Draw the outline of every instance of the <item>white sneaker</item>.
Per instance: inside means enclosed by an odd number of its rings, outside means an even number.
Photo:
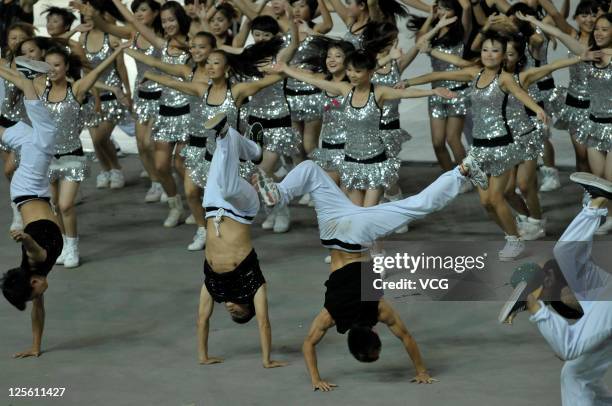
[[[488,187],[488,179],[486,174],[482,170],[479,166],[475,159],[468,153],[462,162],[463,167],[468,173],[467,177],[469,178],[472,184],[486,191]]]
[[[331,256],[329,255],[324,258],[324,263],[329,264],[331,264]]]
[[[267,230],[273,229],[276,217],[276,212],[274,209],[267,217],[262,224],[262,229]]]
[[[23,220],[21,214],[18,209],[16,205],[17,204],[11,203],[11,205],[13,213],[13,217],[12,222],[10,226],[10,231],[15,231],[24,229],[23,228]]]
[[[602,224],[595,232],[596,235],[605,235],[609,233],[612,229],[612,217],[607,217],[605,223]]]
[[[80,264],[78,244],[78,237],[74,238],[66,237],[66,251],[64,256],[63,261],[64,268],[77,268]]]
[[[112,169],[110,172],[110,188],[113,189],[120,189],[124,187],[125,185],[125,181],[124,176],[121,170],[117,169]]]
[[[146,170],[142,170],[139,176],[139,178],[144,179],[148,179],[149,177],[149,175],[147,171]]]
[[[298,204],[303,205],[309,205],[309,204],[311,201],[310,193],[307,193],[302,196],[303,197],[299,200]]]
[[[523,252],[525,248],[524,242],[516,236],[505,235],[506,243],[503,249],[498,252],[498,256],[500,261],[510,261],[518,259]]]
[[[63,234],[62,236],[63,242],[63,246],[61,254],[60,254],[56,260],[55,264],[58,265],[63,265],[67,250],[67,245],[66,238]]]
[[[169,212],[167,217],[163,224],[165,228],[170,228],[175,227],[179,224],[184,213],[183,205],[182,201],[181,196],[177,194],[176,196],[168,198]]]
[[[553,167],[542,166],[540,170],[542,174],[542,181],[541,185],[539,189],[540,192],[549,192],[560,188],[561,186],[560,184],[558,170]]]
[[[99,173],[96,179],[96,186],[98,189],[107,188],[110,186],[110,172],[109,172],[104,171]]]
[[[152,203],[159,202],[161,198],[163,191],[163,190],[160,183],[156,182],[152,182],[150,189],[147,192],[144,199],[146,203]]]
[[[279,208],[275,219],[273,228],[273,232],[278,233],[284,233],[289,231],[290,225],[290,214],[288,205],[283,207]]]
[[[168,201],[168,196],[166,192],[164,191],[162,186],[162,193],[160,198],[160,202],[163,203],[167,203]]]
[[[534,218],[529,217],[524,221],[517,223],[522,241],[531,241],[539,239],[545,237],[545,220],[543,219],[539,220]]]
[[[185,224],[189,225],[193,225],[197,223],[196,222],[194,215],[193,217],[193,214],[190,214],[185,220]]]
[[[199,251],[204,249],[206,240],[206,228],[204,227],[198,227],[196,234],[195,233],[192,243],[186,248],[190,251]]]

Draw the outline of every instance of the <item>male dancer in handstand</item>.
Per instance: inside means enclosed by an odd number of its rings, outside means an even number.
[[[207,121],[204,128],[216,130],[217,136],[217,146],[210,166],[203,201],[206,213],[208,231],[206,241],[204,268],[205,281],[201,289],[198,320],[198,342],[199,362],[206,365],[223,362],[221,358],[208,356],[209,321],[213,311],[214,302],[224,303],[233,320],[238,323],[246,323],[255,315],[259,326],[262,355],[263,368],[283,367],[288,363],[270,360],[271,342],[271,328],[268,316],[266,282],[261,272],[256,254],[251,242],[251,224],[259,209],[259,199],[256,190],[239,175],[239,159],[256,161],[261,159],[262,151],[260,145],[244,137],[228,126],[226,114],[220,114]],[[262,137],[262,127],[257,123],[250,128],[249,132],[252,137]]]
[[[8,129],[0,128],[1,140],[13,149],[20,149],[20,163],[12,179],[10,187],[11,199],[18,207],[23,218],[25,226],[23,230],[11,231],[11,237],[22,244],[22,259],[20,267],[6,271],[1,282],[2,292],[6,299],[19,310],[25,310],[27,301],[33,301],[32,316],[33,345],[29,350],[14,355],[19,358],[40,355],[45,316],[43,294],[48,289],[47,277],[63,247],[62,235],[50,205],[50,196],[48,170],[54,150],[56,128],[54,122],[46,108],[37,96],[32,81],[25,79],[19,80],[15,71],[17,86],[23,91],[25,108],[33,126],[20,122]],[[46,73],[50,67],[45,62],[21,61],[20,70],[34,70],[39,73]]]
[[[580,305],[584,314],[576,323],[571,325],[562,317],[548,308],[543,301],[559,298],[562,284],[554,284],[540,283],[546,278],[542,275],[534,275],[521,294],[514,297],[518,309],[522,300],[526,300],[526,308],[531,314],[530,320],[536,325],[557,356],[566,361],[561,372],[561,385],[562,405],[569,406],[612,405],[612,394],[604,384],[603,379],[612,362],[612,275],[593,262],[591,254],[593,243],[593,236],[600,224],[601,218],[607,215],[606,205],[612,198],[612,183],[588,173],[574,173],[569,178],[584,187],[591,197],[590,201],[570,224],[555,246],[553,253],[564,278]],[[510,309],[508,316],[513,317],[512,303],[508,303],[505,308]]]
[[[370,291],[366,293],[362,286],[372,288],[372,267],[366,264],[361,272],[363,263],[369,260],[365,246],[391,233],[397,228],[442,208],[457,196],[468,176],[483,189],[487,188],[487,178],[469,156],[461,166],[444,174],[419,194],[399,201],[386,203],[371,207],[355,206],[342,191],[320,167],[311,161],[303,162],[290,172],[281,183],[275,184],[262,173],[256,174],[253,180],[267,206],[288,204],[294,197],[309,193],[315,205],[322,244],[331,250],[331,273],[327,282],[324,307],[314,320],[303,345],[303,352],[314,390],[328,391],[337,386],[322,379],[318,371],[315,347],[329,328],[336,325],[339,333],[343,334],[348,331],[348,347],[355,358],[363,362],[372,362],[378,359],[381,347],[380,339],[372,328],[378,322],[385,323],[394,335],[401,340],[415,367],[417,374],[413,381],[420,383],[429,383],[433,382],[422,361],[418,346],[409,333],[396,310],[378,293]],[[364,300],[366,295],[371,297]]]

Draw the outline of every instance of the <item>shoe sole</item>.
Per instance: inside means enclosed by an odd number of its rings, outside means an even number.
[[[254,174],[257,180],[258,190],[261,197],[263,201],[266,206],[271,207],[275,206],[278,202],[273,198],[273,194],[271,191],[270,182],[266,179],[266,175],[260,170]]]
[[[498,321],[500,324],[504,324],[508,318],[514,313],[517,312],[513,310],[517,303],[521,301],[521,297],[524,293],[528,285],[526,281],[521,281],[516,287],[500,311],[498,317]]]
[[[608,193],[612,193],[612,182],[610,182],[595,176],[589,173],[583,172],[578,172],[570,174],[570,180],[576,183],[593,187],[600,189]]]

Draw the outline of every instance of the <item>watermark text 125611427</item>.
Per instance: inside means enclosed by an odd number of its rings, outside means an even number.
[[[23,387],[8,388],[9,393],[9,397],[63,397],[65,392],[66,388],[60,387],[47,388],[39,387],[41,388]]]

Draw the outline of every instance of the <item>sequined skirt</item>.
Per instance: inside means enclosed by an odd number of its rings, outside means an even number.
[[[320,120],[322,115],[322,106],[320,92],[314,94],[291,96],[293,95],[287,95],[286,97],[290,107],[291,113],[291,117],[293,121],[300,121],[307,122]]]
[[[397,158],[390,157],[381,162],[371,163],[350,162],[345,160],[341,163],[340,169],[341,179],[341,185],[350,190],[362,190],[382,188],[388,188],[398,180],[401,161]]]
[[[51,183],[55,182],[59,180],[64,180],[72,182],[83,182],[89,175],[89,165],[87,157],[83,156],[68,155],[58,158],[53,158],[50,164],[49,171],[49,179]]]
[[[181,155],[185,159],[184,164],[189,176],[194,183],[203,189],[206,188],[207,178],[211,163],[209,155],[207,160],[206,147],[189,146],[189,145],[182,148]],[[240,162],[239,171],[241,177],[250,182],[251,177],[255,173],[256,167],[254,163],[250,161],[243,161],[245,162]]]
[[[534,129],[520,136],[515,136],[515,142],[521,155],[521,160],[527,161],[528,160],[536,160],[540,157],[543,157],[544,151],[544,141],[545,137],[541,126],[536,126]]]
[[[340,171],[341,166],[344,161],[344,148],[336,149],[320,148],[316,148],[309,154],[309,158],[312,160],[323,169],[327,171]]]
[[[403,143],[412,139],[411,135],[407,131],[403,129],[399,128],[400,129],[381,130],[381,138],[385,146],[386,151],[388,156],[393,157],[397,157],[401,151]]]
[[[100,122],[108,122],[116,124],[124,120],[128,115],[128,109],[124,106],[116,99],[104,101],[101,102],[101,111],[99,114],[99,118]]]
[[[159,110],[159,98],[155,99],[147,99],[140,97],[139,92],[136,92],[133,103],[134,105],[134,111],[136,115],[138,122],[142,124],[148,121],[157,117]]]
[[[612,122],[608,123],[597,122],[592,120],[592,117],[587,117],[579,128],[576,134],[576,138],[578,142],[590,148],[594,148],[600,151],[607,152],[612,151]]]
[[[152,140],[156,142],[186,142],[188,139],[188,135],[190,120],[190,115],[188,109],[186,114],[178,115],[157,115],[152,134]]]
[[[470,153],[484,172],[488,175],[495,176],[499,176],[519,163],[524,159],[518,143],[512,143],[502,146],[489,147],[479,146],[473,146]]]
[[[461,95],[455,98],[450,99],[446,99],[436,95],[428,97],[428,108],[429,114],[432,118],[441,119],[450,117],[463,116],[467,115],[467,100],[465,96]]]
[[[580,99],[574,96],[568,91],[563,102],[557,110],[557,120],[555,123],[554,127],[561,130],[568,130],[572,134],[576,134],[581,126],[582,126],[584,121],[588,119],[589,107],[578,107],[577,104],[585,103],[589,103],[589,100]]]
[[[264,128],[264,146],[266,150],[277,153],[281,155],[290,156],[295,155],[300,153],[301,140],[298,132],[291,127],[279,127],[275,128]]]

